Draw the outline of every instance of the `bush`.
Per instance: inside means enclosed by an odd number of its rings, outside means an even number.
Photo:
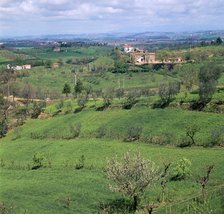
[[[79,170],[80,169],[84,168],[85,162],[85,156],[83,155],[79,158],[79,162],[75,165],[75,169]]]
[[[59,101],[60,102],[55,105],[55,106],[57,110],[61,110],[64,105],[64,101],[62,99]]]
[[[222,126],[223,127],[218,127],[213,129],[212,131],[211,129],[211,134],[209,142],[209,146],[224,146],[224,127]]]
[[[137,103],[136,94],[134,93],[129,93],[126,101],[123,103],[122,108],[125,109],[130,109]]]
[[[20,127],[16,127],[14,130],[13,136],[14,134],[13,139],[14,140],[21,138],[22,134],[22,128]]]
[[[191,166],[191,162],[190,160],[186,158],[183,158],[175,162],[171,169],[171,176],[172,174],[171,180],[175,180],[173,181],[179,180],[183,180],[187,178],[187,176],[189,176],[191,172],[190,168]]]
[[[107,127],[104,125],[100,126],[96,131],[96,138],[102,138],[106,135],[107,131]]]
[[[47,130],[45,130],[41,132],[32,132],[30,133],[30,137],[33,139],[43,139],[47,138]]]
[[[38,102],[40,103],[34,102],[32,109],[31,116],[31,118],[35,119],[38,118],[38,117],[46,106],[46,103],[44,102]]]
[[[34,154],[33,159],[33,163],[32,170],[35,170],[40,168],[43,167],[43,162],[45,158],[42,154],[38,153],[36,154]]]
[[[80,95],[77,100],[77,103],[80,108],[83,109],[88,101],[88,95],[83,93],[83,94]]]
[[[5,137],[8,131],[8,126],[6,120],[1,120],[0,123],[0,138]]]
[[[129,126],[127,130],[127,136],[124,140],[124,141],[129,142],[139,140],[142,133],[142,128],[143,127],[139,126],[135,125],[137,126]]]
[[[81,130],[81,123],[76,123],[78,124],[74,125],[71,124],[69,128],[70,130],[70,135],[71,133],[70,138],[76,138],[80,136]]]

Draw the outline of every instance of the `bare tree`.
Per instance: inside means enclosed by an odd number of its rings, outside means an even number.
[[[159,177],[158,169],[155,165],[155,163],[149,160],[146,160],[141,157],[140,153],[131,154],[130,152],[126,152],[120,160],[116,155],[112,160],[108,161],[106,169],[107,175],[109,179],[113,181],[113,184],[109,186],[111,190],[116,192],[120,192],[132,198],[133,200],[133,209],[136,210],[139,204],[141,196],[145,192],[146,188],[151,186]]]

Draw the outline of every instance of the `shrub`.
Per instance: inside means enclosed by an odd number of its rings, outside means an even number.
[[[22,134],[22,128],[21,127],[17,127],[14,129],[14,133],[12,134],[14,134],[13,139],[14,140],[21,138]]]
[[[39,102],[41,103],[34,102],[32,109],[31,116],[31,118],[35,119],[38,118],[38,117],[46,106],[46,103],[44,102]]]
[[[78,97],[77,102],[78,106],[82,109],[84,108],[88,100],[88,95],[84,93],[82,94]]]
[[[32,170],[35,170],[40,168],[43,167],[43,162],[45,158],[43,155],[44,154],[37,153],[35,155],[34,153],[33,159],[33,163]]]
[[[64,105],[64,101],[62,99],[59,101],[60,102],[55,105],[55,106],[57,110],[61,110]]]
[[[100,126],[96,131],[96,138],[102,138],[106,135],[107,131],[107,127],[104,125]]]
[[[190,160],[186,158],[183,158],[179,160],[174,163],[171,169],[171,176],[172,174],[171,180],[183,180],[187,178],[187,176],[189,176],[191,172],[190,166],[191,168],[191,162]]]
[[[0,138],[5,137],[8,131],[8,126],[6,120],[1,120],[0,123]]]
[[[69,126],[70,130],[70,135],[71,133],[70,137],[72,138],[76,138],[80,136],[81,130],[81,123],[78,123],[75,125],[70,124],[70,128]]]
[[[30,133],[30,137],[33,139],[43,139],[47,138],[47,130],[45,130],[41,132],[32,132]]]
[[[124,140],[124,141],[128,141],[127,142],[139,140],[142,133],[142,127],[140,126],[135,125],[133,126],[129,126],[127,130],[127,136]]]
[[[218,127],[213,129],[212,131],[211,129],[211,134],[210,139],[209,146],[224,146],[224,127],[222,126],[223,127]]]
[[[79,158],[79,162],[75,165],[75,169],[79,170],[80,169],[84,168],[85,162],[85,156],[83,155]]]
[[[134,93],[129,93],[126,101],[123,103],[122,108],[125,109],[130,109],[137,103],[136,94]]]

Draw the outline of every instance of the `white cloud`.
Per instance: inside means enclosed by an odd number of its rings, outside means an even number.
[[[31,23],[39,23],[39,27],[41,32],[41,23],[49,23],[46,29],[51,30],[52,23],[55,22],[62,30],[68,27],[64,25],[74,24],[81,25],[80,29],[90,29],[89,25],[92,25],[92,23],[97,22],[98,29],[94,28],[97,32],[102,30],[109,31],[113,28],[122,30],[145,29],[159,29],[163,30],[164,26],[172,30],[185,30],[185,23],[188,23],[189,27],[193,29],[199,26],[204,26],[209,29],[218,26],[220,28],[224,28],[224,23],[219,21],[224,19],[224,0],[139,0],[0,0],[0,17],[5,26],[12,26],[27,23],[27,26],[35,26]]]

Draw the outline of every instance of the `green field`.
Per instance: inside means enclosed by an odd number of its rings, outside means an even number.
[[[100,204],[112,203],[115,199],[122,198],[122,194],[112,193],[108,188],[108,181],[103,170],[106,164],[107,160],[116,154],[120,156],[127,151],[135,152],[140,151],[143,156],[154,161],[159,167],[165,162],[174,162],[183,157],[188,158],[192,163],[192,174],[186,181],[174,181],[168,183],[167,204],[177,201],[188,198],[199,192],[199,187],[195,181],[196,176],[200,174],[207,165],[211,164],[215,164],[215,170],[211,177],[208,188],[211,189],[216,186],[223,184],[224,170],[223,160],[224,150],[220,148],[209,149],[203,148],[194,148],[182,149],[171,146],[159,146],[137,142],[132,143],[122,142],[120,139],[125,135],[128,125],[133,123],[144,127],[143,131],[144,135],[160,135],[161,133],[170,132],[173,136],[178,137],[184,134],[184,128],[186,124],[194,123],[200,125],[201,129],[197,137],[200,142],[207,138],[211,129],[217,126],[224,126],[223,116],[211,113],[196,112],[192,112],[173,109],[157,110],[136,107],[129,111],[115,109],[98,112],[91,110],[86,110],[77,114],[70,114],[50,119],[42,120],[30,120],[23,126],[21,131],[22,137],[14,140],[15,134],[12,130],[6,138],[1,140],[0,148],[1,168],[1,186],[0,201],[6,202],[7,206],[12,206],[14,210],[24,210],[29,213],[98,213]],[[60,139],[68,133],[70,124],[76,124],[81,122],[82,126],[81,137],[78,139],[68,140]],[[45,158],[45,168],[37,170],[31,170],[33,154],[41,153]],[[149,202],[156,202],[159,191],[159,183],[154,186],[152,190],[147,191],[142,201],[142,205]],[[110,132],[106,139],[94,139],[92,135],[100,125],[106,126]],[[85,168],[77,171],[75,167],[81,155],[85,156]],[[31,139],[31,132],[41,133],[45,133],[44,139]],[[65,207],[65,201],[66,197],[72,197],[71,205],[69,209]],[[108,138],[117,139],[113,140]]]
[[[25,210],[29,213],[98,213],[100,203],[106,203],[111,202],[116,198],[121,198],[122,195],[110,192],[108,188],[108,182],[102,168],[106,165],[106,160],[116,154],[120,155],[129,150],[134,151],[140,151],[144,157],[153,160],[160,166],[165,161],[173,161],[185,157],[192,161],[192,174],[190,178],[185,181],[168,183],[169,189],[167,197],[172,202],[188,198],[198,193],[199,189],[194,179],[203,169],[207,164],[215,164],[215,170],[208,188],[210,189],[223,183],[224,170],[223,161],[224,150],[220,149],[206,149],[196,148],[181,150],[183,149],[159,147],[136,143],[124,143],[116,141],[101,140],[81,139],[68,141],[50,140],[22,140],[12,141],[4,140],[1,144],[1,157],[5,161],[5,165],[1,170],[1,200],[18,211],[18,209]],[[32,156],[38,152],[43,153],[51,163],[51,166],[40,170],[27,170],[28,165],[32,165]],[[142,204],[155,201],[158,196],[158,184],[151,190],[146,192]],[[75,170],[74,166],[81,155],[85,155],[86,161],[85,169],[80,170]],[[71,206],[67,210],[63,201],[69,195],[72,199]]]
[[[144,208],[148,203],[154,203],[159,205],[155,213],[184,214],[199,213],[189,208],[196,201],[192,199],[201,193],[200,185],[196,181],[199,176],[204,176],[206,167],[214,164],[214,170],[205,189],[209,192],[207,204],[199,204],[204,208],[208,207],[207,211],[199,211],[204,214],[209,213],[221,214],[223,210],[223,192],[215,194],[211,191],[221,191],[224,184],[224,136],[222,132],[224,128],[224,73],[222,73],[211,101],[202,111],[189,110],[192,103],[199,99],[199,80],[197,76],[201,66],[206,62],[216,62],[223,67],[223,47],[214,46],[197,48],[190,50],[191,61],[185,64],[176,65],[172,71],[166,67],[158,69],[148,66],[136,66],[128,64],[129,68],[123,73],[118,73],[114,68],[117,57],[113,47],[101,46],[90,46],[88,47],[79,47],[63,48],[63,52],[54,52],[52,48],[24,48],[9,50],[0,50],[0,63],[15,62],[27,62],[31,60],[42,62],[42,66],[35,66],[30,70],[22,70],[16,72],[17,77],[8,84],[4,83],[0,88],[5,97],[8,92],[18,97],[30,97],[31,100],[11,102],[7,109],[9,129],[7,136],[0,139],[0,213],[84,213],[130,213],[126,210],[130,207],[130,199],[120,193],[111,192],[109,188],[110,181],[106,177],[105,167],[108,160],[115,156],[122,157],[125,152],[130,151],[131,153],[140,152],[142,157],[154,161],[161,171],[164,163],[171,162],[171,170],[175,162],[183,158],[189,159],[191,163],[191,173],[185,180],[175,181],[169,180],[165,194],[165,203],[159,203],[159,195],[161,191],[160,181],[155,182],[151,189],[147,188],[142,198],[138,214],[148,213]],[[181,83],[180,90],[166,108],[152,108],[160,98],[158,94],[160,84],[175,82]],[[29,119],[35,106],[31,98],[37,98],[44,99],[49,96],[52,100],[41,110],[46,119]],[[76,100],[73,95],[74,85],[74,68],[86,91],[78,94]],[[185,148],[180,148],[181,143],[189,141],[187,134],[189,128],[196,127],[195,143]],[[88,101],[80,112],[73,113],[78,107],[78,100],[87,94],[87,89],[91,89],[88,95]],[[187,72],[191,72],[196,77],[193,81],[191,89],[187,90],[184,83]],[[138,139],[132,142],[128,139],[130,131],[137,127],[142,131]],[[105,104],[105,95],[108,91],[113,98],[110,105],[100,112],[98,108]],[[43,166],[35,170],[31,168],[35,166],[33,159],[35,155],[42,157]],[[62,65],[58,68],[52,68],[45,65],[46,61],[56,62],[62,58]],[[124,103],[128,101],[130,95],[136,100],[130,110],[123,109]],[[65,83],[71,84],[71,92],[68,97],[61,93]],[[84,159],[84,168],[77,169],[82,155]],[[181,53],[185,55],[186,51],[169,51],[170,56]],[[18,127],[19,116],[26,118],[25,123]],[[124,93],[121,98],[116,94],[116,89],[124,89]],[[79,136],[74,137],[74,130],[81,126]],[[121,61],[125,61],[128,57],[118,52]],[[118,209],[113,211],[106,211],[109,205]],[[24,117],[19,110],[27,110]],[[4,64],[1,68],[4,74]]]

